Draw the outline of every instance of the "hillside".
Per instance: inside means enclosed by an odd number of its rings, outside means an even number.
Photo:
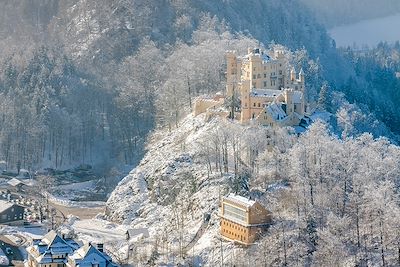
[[[200,246],[195,247],[196,254],[200,253],[207,258],[210,252],[217,243],[218,220],[217,215],[220,196],[227,192],[226,186],[229,182],[229,175],[222,176],[218,173],[208,173],[207,168],[202,159],[204,155],[200,144],[207,138],[209,133],[219,127],[221,120],[217,119],[205,124],[203,116],[197,117],[188,116],[182,123],[180,127],[170,133],[160,131],[153,135],[152,141],[148,145],[146,155],[138,166],[126,177],[119,183],[107,202],[107,209],[111,220],[127,224],[134,228],[147,228],[152,239],[145,241],[150,250],[154,249],[154,240],[158,239],[162,242],[161,247],[170,246],[170,251],[161,251],[161,260],[172,261],[172,257],[177,257],[181,247],[185,247],[192,239],[202,223],[203,215],[208,213],[212,214],[211,220]]]
[[[290,129],[273,129],[255,126],[243,126],[216,117],[207,123],[202,116],[194,118],[190,115],[183,120],[180,127],[170,132],[160,130],[154,133],[148,146],[146,155],[138,166],[121,181],[107,202],[108,219],[118,222],[135,229],[147,229],[150,234],[149,238],[132,241],[138,253],[133,261],[137,263],[149,260],[161,265],[173,262],[188,263],[192,262],[206,266],[220,265],[222,257],[225,264],[278,264],[324,266],[355,264],[365,261],[362,250],[368,251],[368,261],[374,265],[381,263],[381,253],[375,248],[383,246],[386,261],[396,262],[397,244],[392,242],[399,234],[390,230],[395,226],[399,213],[397,188],[400,184],[399,170],[400,148],[391,144],[385,139],[374,140],[371,135],[365,134],[355,139],[339,140],[331,135],[325,124],[317,122],[301,137],[290,134]],[[231,192],[236,192],[257,199],[273,212],[274,223],[256,245],[246,249],[225,241],[221,242],[218,232],[219,227],[218,208],[220,198]],[[202,224],[204,214],[211,213],[210,223]],[[370,228],[380,224],[380,218],[384,224],[381,232],[376,228],[368,233]],[[371,241],[384,235],[385,242],[381,245]],[[366,248],[357,246],[357,242],[367,242]],[[274,251],[285,251],[286,257]],[[383,213],[370,213],[378,208]],[[128,248],[122,245],[120,254]],[[361,230],[357,235],[355,224]],[[244,255],[252,255],[250,260]]]

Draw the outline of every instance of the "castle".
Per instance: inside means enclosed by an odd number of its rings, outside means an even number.
[[[269,126],[294,126],[300,124],[306,113],[307,103],[305,99],[305,76],[303,70],[298,73],[292,68],[289,72],[289,66],[283,50],[276,49],[267,53],[257,48],[248,50],[247,56],[238,56],[235,51],[227,51],[226,58],[227,62],[226,83],[226,91],[225,98],[221,101],[221,96],[217,96],[213,98],[202,97],[197,99],[195,106],[195,115],[205,112],[212,113],[221,107],[228,100],[232,103],[238,98],[240,101],[240,109],[237,109],[239,114],[230,115],[241,121],[241,123],[257,122],[262,125]],[[233,112],[231,111],[220,114],[226,115]]]

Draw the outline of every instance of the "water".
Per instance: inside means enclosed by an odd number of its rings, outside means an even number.
[[[394,15],[376,19],[372,19],[363,21],[357,23],[333,28],[329,30],[330,35],[336,41],[337,47],[346,46],[351,46],[355,45],[360,48],[367,46],[372,47],[376,46],[379,42],[384,41],[391,43],[400,40],[400,14],[396,14],[398,15]]]

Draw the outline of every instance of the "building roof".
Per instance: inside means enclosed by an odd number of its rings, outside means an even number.
[[[0,200],[0,213],[8,209],[14,205],[15,204],[2,200]]]
[[[282,105],[280,103],[272,102],[272,103],[266,106],[266,111],[272,118],[273,119],[277,121],[285,119],[287,116],[286,112],[282,109]]]
[[[17,178],[14,178],[10,179],[7,183],[10,185],[15,187],[19,185],[24,185],[24,183],[18,179]]]
[[[251,200],[245,197],[231,193],[226,197],[224,197],[224,200],[228,200],[234,203],[244,206],[248,208],[252,206],[256,203],[254,200]]]
[[[53,255],[63,255],[72,254],[80,245],[72,239],[65,239],[59,236],[56,232],[52,230],[45,235],[42,239],[38,240],[34,240],[32,246],[27,248],[28,253],[32,254],[35,258],[38,263],[64,262],[65,258],[66,257],[54,258]]]
[[[282,90],[270,89],[252,89],[250,94],[251,96],[262,97],[275,97],[280,95],[281,93],[282,95]]]
[[[95,246],[90,243],[87,243],[77,250],[70,256],[69,257],[75,261],[76,265],[83,266],[92,266],[92,264],[98,264],[102,262],[105,262],[105,266],[109,267],[113,266],[117,266],[116,264],[112,263],[112,261],[110,257],[105,253],[98,250]]]

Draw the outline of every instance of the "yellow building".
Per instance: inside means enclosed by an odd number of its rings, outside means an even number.
[[[256,241],[259,236],[271,222],[271,213],[268,211],[261,205],[257,202],[235,194],[231,194],[228,196],[223,198],[221,205],[220,222],[220,234],[226,239],[231,240],[246,245],[250,245]]]
[[[243,124],[253,120],[263,125],[274,126],[272,125],[289,126],[298,125],[305,114],[306,108],[306,102],[304,97],[305,87],[305,76],[302,70],[297,74],[293,68],[289,71],[289,66],[284,51],[277,49],[273,51],[265,52],[258,49],[248,49],[248,54],[244,56],[237,56],[235,51],[228,51],[226,55],[227,63],[227,74],[226,97],[236,96],[240,98],[241,104],[241,110],[240,119]]]

